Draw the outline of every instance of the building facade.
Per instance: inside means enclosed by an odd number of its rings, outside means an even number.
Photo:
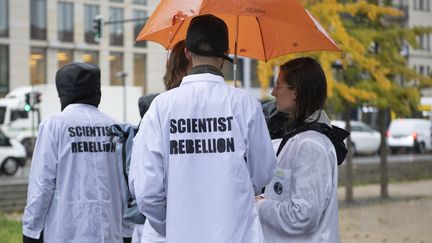
[[[157,44],[143,42],[135,43],[135,37],[143,26],[145,20],[104,25],[99,43],[95,39],[93,18],[98,15],[104,16],[104,21],[112,21],[132,19],[144,19],[156,6],[159,1],[134,0],[0,0],[0,95],[4,95],[9,91],[19,86],[35,84],[55,84],[55,74],[57,70],[66,64],[75,61],[93,63],[99,65],[101,69],[102,85],[123,85],[122,74],[126,74],[124,79],[125,85],[139,86],[143,87],[143,93],[162,91],[163,85],[161,79],[165,63],[166,51]]]
[[[102,15],[105,22],[135,19],[142,19],[151,14],[160,0],[0,0],[0,96],[3,96],[16,87],[34,84],[53,84],[55,80],[55,72],[64,65],[73,61],[86,62],[97,64],[101,69],[103,85],[124,85],[142,87],[143,94],[164,91],[162,79],[168,52],[158,44],[150,42],[143,42],[135,43],[135,38],[143,26],[145,21],[138,21],[107,24],[103,26],[100,42],[95,42],[94,25],[94,18],[98,15]],[[432,22],[432,0],[394,0],[394,5],[402,9],[407,15],[403,19],[403,25],[408,27],[419,26],[430,26]],[[408,47],[404,51],[410,66],[417,69],[419,73],[432,75],[432,38],[430,34],[418,37],[418,48]],[[238,79],[244,88],[259,97],[260,93],[256,61],[248,58],[239,58],[238,67]],[[227,62],[224,66],[224,73],[227,80],[233,80],[233,66]],[[127,74],[123,80],[121,74]]]

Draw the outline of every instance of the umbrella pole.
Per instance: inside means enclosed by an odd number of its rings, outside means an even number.
[[[235,49],[233,65],[233,71],[234,87],[237,87],[237,58],[238,60],[237,56],[238,40],[239,22],[239,17],[237,14],[237,19],[236,34],[235,45]]]

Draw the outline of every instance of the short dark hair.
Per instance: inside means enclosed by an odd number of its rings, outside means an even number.
[[[232,59],[225,55],[229,48],[228,28],[223,20],[213,15],[209,14],[204,15],[196,16],[191,21],[187,31],[186,42],[186,46],[190,52],[201,56],[220,57],[232,62]]]
[[[294,123],[304,123],[307,118],[317,110],[323,109],[327,96],[327,86],[325,74],[319,63],[310,57],[301,57],[289,61],[280,66],[280,70],[283,76],[283,80],[288,84],[294,86],[296,93],[296,108],[297,112],[294,116]]]

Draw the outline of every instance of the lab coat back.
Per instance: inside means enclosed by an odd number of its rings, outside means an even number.
[[[41,124],[32,162],[29,183],[28,199],[23,218],[23,233],[32,238],[38,238],[43,229],[44,242],[122,242],[122,205],[120,189],[120,168],[116,162],[115,151],[115,144],[110,141],[108,127],[116,122],[101,112],[95,107],[82,104],[73,104],[66,107],[63,112],[49,117]]]
[[[198,74],[185,77],[180,87],[161,94],[154,101],[144,118],[139,132],[135,139],[132,159],[137,167],[133,184],[140,209],[147,217],[153,227],[160,233],[166,233],[167,242],[263,242],[262,230],[254,204],[254,194],[269,182],[274,174],[275,166],[275,157],[259,101],[245,92],[226,85],[222,77],[210,74]]]

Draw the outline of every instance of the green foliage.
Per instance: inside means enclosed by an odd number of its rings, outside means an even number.
[[[0,214],[0,241],[2,242],[13,243],[17,243],[22,242],[22,229],[21,222],[5,218],[4,216]]]

